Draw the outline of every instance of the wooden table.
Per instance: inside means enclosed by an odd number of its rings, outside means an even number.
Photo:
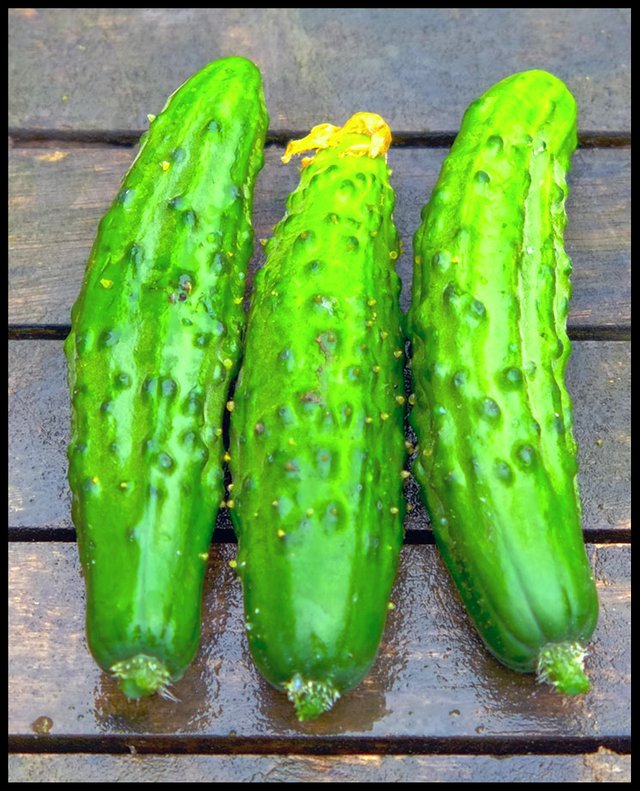
[[[186,9],[9,9],[9,180],[9,689],[10,777],[12,781],[243,781],[629,781],[630,764],[630,9]],[[586,663],[594,688],[584,698],[564,699],[527,676],[507,671],[487,654],[467,620],[437,553],[426,514],[410,485],[407,494],[412,503],[391,612],[376,666],[362,684],[316,723],[298,724],[287,700],[263,681],[251,663],[244,635],[240,585],[228,563],[237,551],[226,514],[219,516],[205,592],[202,646],[197,659],[175,689],[180,703],[155,698],[129,703],[89,656],[84,637],[84,592],[71,520],[66,470],[69,413],[62,345],[98,220],[111,201],[148,119],[183,80],[210,60],[235,53],[251,58],[263,72],[271,121],[265,165],[258,182],[255,204],[256,239],[268,236],[297,180],[297,168],[279,164],[283,143],[323,120],[341,124],[357,109],[380,112],[396,134],[389,158],[397,195],[396,221],[406,249],[397,264],[404,283],[403,310],[409,305],[412,235],[467,104],[501,77],[528,68],[545,68],[566,81],[580,103],[580,146],[572,162],[566,245],[574,263],[574,293],[568,323],[574,351],[567,371],[580,456],[585,538],[601,596],[601,618]],[[263,264],[262,247],[257,245],[250,272]]]

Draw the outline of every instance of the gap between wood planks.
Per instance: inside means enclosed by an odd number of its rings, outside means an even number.
[[[8,133],[14,146],[44,145],[48,143],[91,144],[121,146],[135,146],[145,130],[77,130],[22,128],[10,127]],[[456,136],[457,131],[417,132],[399,130],[393,133],[393,145],[397,147],[436,148],[450,148]],[[592,130],[579,132],[579,148],[608,148],[631,147],[631,133],[622,131],[603,131]],[[269,131],[266,140],[266,146],[285,146],[289,140],[303,138],[309,130],[285,130],[283,131]]]
[[[65,340],[70,331],[70,325],[62,324],[9,324],[8,329],[8,340]],[[581,340],[602,341],[631,341],[630,327],[623,325],[597,326],[568,327],[568,334],[571,341]]]
[[[174,754],[311,755],[436,755],[440,754],[509,756],[526,754],[547,755],[562,755],[591,753],[603,748],[622,754],[630,753],[631,741],[630,736],[592,737],[572,737],[558,740],[557,735],[542,736],[476,737],[351,737],[347,736],[259,737],[233,736],[212,738],[207,736],[152,735],[146,736],[105,734],[97,738],[93,736],[17,735],[9,737],[9,752],[30,753],[77,753]]]
[[[75,543],[77,539],[76,532],[73,527],[50,527],[8,526],[8,541],[17,543],[50,542]],[[583,538],[586,544],[618,544],[623,545],[631,542],[631,528],[592,528],[583,532]],[[431,529],[421,528],[405,528],[404,539],[404,545],[435,545],[435,539]],[[212,544],[237,544],[236,535],[232,526],[220,525],[215,528],[212,539]]]

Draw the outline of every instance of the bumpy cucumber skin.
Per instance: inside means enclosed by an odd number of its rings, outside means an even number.
[[[564,249],[566,177],[577,141],[575,100],[561,81],[544,71],[514,74],[493,87],[469,107],[414,238],[414,275],[409,327],[412,344],[411,366],[416,402],[409,417],[420,443],[413,469],[429,510],[437,543],[468,610],[487,646],[503,664],[520,671],[535,671],[544,646],[570,645],[578,656],[594,631],[598,614],[597,592],[583,542],[577,475],[577,451],[572,429],[572,408],[564,380],[570,345],[565,326],[571,289],[571,262]]]
[[[351,145],[367,141],[364,135],[348,135],[340,146],[319,152],[301,174],[300,184],[287,201],[287,212],[267,244],[265,265],[256,275],[248,323],[243,365],[237,384],[230,427],[230,466],[235,488],[231,514],[238,538],[237,570],[243,585],[247,636],[252,656],[265,678],[276,688],[287,689],[301,719],[312,718],[361,681],[375,659],[385,622],[403,534],[402,470],[405,462],[403,389],[404,339],[399,301],[401,284],[394,265],[400,247],[392,215],[395,198],[384,157],[342,155]]]
[[[99,665],[110,673],[138,662],[169,675],[164,681],[177,680],[193,659],[199,643],[202,586],[215,519],[224,491],[222,425],[229,385],[238,368],[245,317],[243,306],[246,266],[254,245],[251,219],[253,183],[263,163],[263,148],[268,122],[259,70],[249,61],[236,57],[213,62],[192,77],[171,96],[162,112],[152,122],[115,201],[101,221],[79,297],[72,310],[72,330],[65,343],[72,408],[69,471],[73,517],[87,590],[86,621],[88,644]],[[151,693],[164,679],[148,688],[128,680],[122,687],[131,698]]]

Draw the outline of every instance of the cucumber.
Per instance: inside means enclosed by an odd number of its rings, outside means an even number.
[[[268,121],[259,70],[244,58],[232,57],[212,62],[179,87],[152,123],[114,201],[100,223],[79,296],[72,309],[71,330],[65,342],[72,410],[68,477],[72,495],[72,513],[86,586],[86,628],[89,647],[98,664],[117,679],[129,699],[158,692],[170,698],[169,685],[181,677],[198,649],[203,581],[218,507],[224,493],[222,424],[230,382],[238,370],[244,321],[245,270],[253,248],[251,217],[253,184],[261,165]]]
[[[536,70],[515,74],[499,82],[469,106],[414,237],[414,270],[409,325],[412,348],[411,369],[416,400],[409,417],[420,443],[413,469],[429,512],[437,544],[473,622],[488,648],[503,664],[518,671],[533,672],[565,694],[577,694],[589,690],[582,659],[598,618],[598,598],[583,540],[577,474],[577,449],[572,429],[572,408],[564,378],[571,347],[565,328],[571,289],[571,262],[564,249],[566,177],[577,141],[577,104],[563,82],[548,73]]]
[[[375,659],[383,631],[403,536],[404,396],[404,338],[399,300],[401,282],[394,268],[400,245],[393,219],[394,195],[385,158],[391,131],[380,116],[359,112],[341,128],[326,123],[313,128],[307,138],[289,143],[283,161],[300,152],[318,148],[316,156],[304,158],[299,184],[288,198],[286,212],[267,244],[265,265],[256,274],[248,322],[243,361],[234,396],[230,425],[230,468],[234,486],[231,514],[238,541],[236,568],[243,587],[246,631],[251,654],[262,675],[275,687],[288,693],[300,720],[314,719],[363,679]]]

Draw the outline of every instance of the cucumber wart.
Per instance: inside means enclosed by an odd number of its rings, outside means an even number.
[[[213,62],[191,77],[172,95],[141,140],[141,146],[115,200],[100,224],[80,293],[72,311],[72,329],[65,343],[72,408],[69,479],[73,497],[72,512],[86,585],[86,624],[89,647],[101,668],[117,677],[126,696],[136,698],[156,692],[171,697],[167,685],[180,678],[196,653],[199,644],[202,589],[211,537],[224,489],[222,463],[222,423],[229,386],[238,369],[245,316],[243,306],[246,266],[253,249],[251,218],[253,185],[261,165],[268,120],[259,70],[244,58],[232,57]]]
[[[401,282],[394,268],[400,245],[392,217],[395,199],[386,162],[391,130],[378,115],[359,112],[343,126],[317,125],[305,139],[288,144],[283,161],[303,151],[318,150],[314,156],[304,158],[299,185],[287,200],[287,210],[266,247],[266,264],[256,275],[247,329],[244,358],[235,393],[230,425],[230,467],[234,483],[233,521],[238,537],[237,571],[243,586],[247,638],[253,658],[266,680],[289,695],[300,721],[315,718],[361,681],[374,661],[382,635],[403,537],[404,395],[404,339],[399,301]]]
[[[564,375],[571,348],[565,328],[570,295],[571,262],[564,249],[566,177],[577,141],[577,112],[574,98],[561,81],[544,71],[527,71],[502,80],[469,106],[414,238],[414,278],[409,322],[413,353],[411,365],[416,401],[409,416],[420,444],[413,468],[430,514],[437,543],[469,613],[489,649],[508,667],[536,674],[566,694],[584,693],[590,686],[583,667],[585,648],[599,617],[597,595],[583,541],[577,477],[577,450],[572,431],[572,410]]]

